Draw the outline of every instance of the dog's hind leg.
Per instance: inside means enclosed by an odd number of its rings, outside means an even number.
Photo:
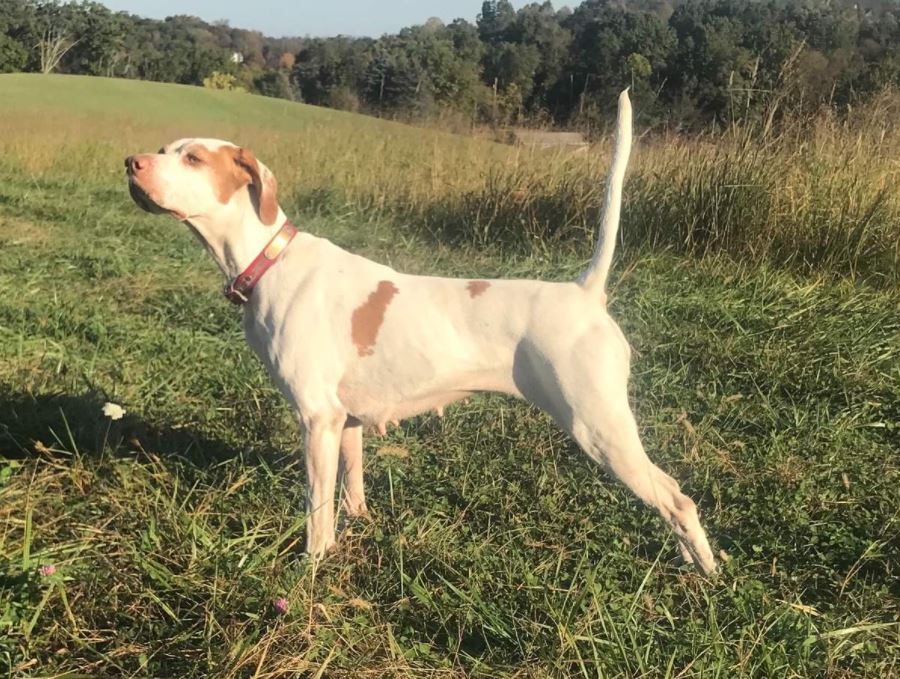
[[[708,575],[716,571],[716,564],[705,533],[699,521],[696,504],[682,493],[678,483],[655,465],[646,454],[640,441],[634,418],[622,394],[622,401],[616,404],[593,399],[592,419],[588,420],[576,408],[571,434],[590,457],[601,464],[624,484],[641,500],[655,509],[676,534],[682,548],[682,554],[702,572]]]
[[[590,456],[621,481],[641,500],[655,509],[676,534],[685,556],[704,574],[715,572],[716,563],[693,501],[681,492],[678,483],[655,465],[647,456],[640,440],[636,423],[628,402],[627,386],[631,351],[618,328],[611,320],[604,320],[571,344],[560,347],[549,334],[542,345],[546,359],[543,363],[533,360],[528,365],[532,377],[528,383],[537,387],[531,401],[548,410]]]
[[[362,424],[352,418],[347,420],[342,433],[340,446],[344,496],[343,501],[343,506],[348,516],[363,516],[367,514],[363,480],[363,461]]]

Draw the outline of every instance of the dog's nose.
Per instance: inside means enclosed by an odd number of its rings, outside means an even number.
[[[146,156],[137,156],[133,155],[126,158],[124,163],[126,170],[129,174],[133,174],[139,172],[144,169],[150,164]]]

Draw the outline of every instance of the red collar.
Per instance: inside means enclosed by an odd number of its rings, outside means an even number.
[[[287,219],[282,227],[243,272],[225,286],[223,293],[228,300],[237,305],[241,305],[247,302],[252,291],[264,274],[268,271],[298,232],[298,228]]]

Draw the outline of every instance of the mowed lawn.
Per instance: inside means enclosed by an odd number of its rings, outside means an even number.
[[[320,564],[304,559],[304,465],[293,418],[243,341],[238,312],[221,297],[221,275],[187,230],[171,219],[145,215],[127,197],[121,158],[187,135],[223,136],[251,146],[279,175],[284,208],[302,228],[404,270],[452,275],[575,278],[588,260],[590,246],[523,250],[448,246],[413,224],[383,217],[377,199],[329,189],[386,176],[436,192],[474,158],[482,169],[509,162],[509,150],[484,142],[263,98],[168,85],[81,78],[0,75],[0,677],[291,677],[889,677],[900,671],[900,541],[900,292],[894,287],[835,276],[807,277],[717,255],[699,259],[635,248],[619,251],[612,278],[611,309],[634,348],[632,398],[647,451],[696,501],[715,549],[727,555],[721,577],[710,582],[677,562],[677,547],[657,517],[587,459],[543,414],[503,396],[481,396],[366,440],[366,481],[371,520],[341,520],[339,548]],[[103,416],[106,401],[127,408],[122,421]],[[279,614],[272,601],[284,597],[288,612]]]

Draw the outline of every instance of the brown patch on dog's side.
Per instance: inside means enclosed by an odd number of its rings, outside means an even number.
[[[490,287],[490,283],[488,281],[480,280],[473,280],[466,285],[467,289],[471,298],[476,298],[482,294]]]
[[[354,311],[351,318],[351,334],[352,340],[357,349],[359,356],[371,356],[374,352],[374,348],[380,328],[383,322],[386,309],[399,290],[391,281],[381,281],[373,292],[368,296],[367,300]]]

